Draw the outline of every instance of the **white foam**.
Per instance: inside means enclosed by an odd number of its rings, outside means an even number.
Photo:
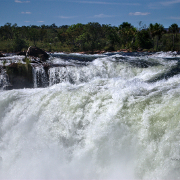
[[[178,56],[176,51],[172,52],[172,51],[165,52],[161,51],[163,52],[158,52],[150,56],[155,57],[169,58],[180,57],[179,54]]]
[[[98,58],[87,66],[81,67],[69,67],[61,71],[60,76],[64,73],[69,73],[77,81],[72,85],[69,80],[56,84],[46,88],[14,90],[0,92],[0,156],[2,159],[0,162],[0,179],[93,179],[178,179],[180,175],[179,166],[180,151],[179,146],[180,139],[179,132],[180,126],[179,122],[180,116],[179,110],[180,78],[178,74],[165,80],[161,79],[155,82],[148,83],[146,81],[164,72],[168,72],[173,65],[167,61],[154,58],[154,62],[164,62],[146,68],[134,66],[127,62],[119,62],[110,57]],[[51,73],[59,73],[60,69],[51,69]],[[80,76],[88,79],[80,83]],[[152,60],[146,57],[147,62]],[[141,57],[137,60],[141,61]]]

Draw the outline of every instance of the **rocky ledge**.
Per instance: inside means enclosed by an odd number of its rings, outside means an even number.
[[[5,90],[14,89],[28,88],[32,88],[34,87],[33,76],[33,67],[38,66],[45,66],[46,70],[47,69],[51,66],[51,64],[47,64],[46,61],[49,57],[49,56],[46,52],[41,49],[37,47],[29,47],[27,51],[28,52],[22,52],[16,53],[17,57],[6,56],[1,53],[0,54],[1,59],[0,60],[0,88],[7,89]]]
[[[29,47],[27,51],[28,52],[22,52],[16,53],[16,56],[3,56],[0,60],[0,89],[10,90],[11,89],[35,88],[34,83],[36,74],[34,74],[36,69],[43,69],[45,73],[47,78],[48,78],[48,70],[53,67],[60,67],[73,66],[69,64],[68,65],[64,64],[65,65],[59,64],[53,64],[50,62],[46,61],[49,57],[49,56],[46,52],[39,48],[35,47]],[[47,82],[44,86],[43,82],[38,82],[39,87],[44,87],[48,86]]]
[[[27,51],[26,54],[26,56],[31,56],[40,58],[42,61],[46,61],[49,57],[49,56],[46,52],[41,49],[37,47],[32,47],[30,46]]]

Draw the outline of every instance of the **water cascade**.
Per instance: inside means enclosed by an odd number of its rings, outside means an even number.
[[[48,76],[48,75],[45,70],[43,66],[41,65],[39,66],[33,66],[32,68],[33,78],[34,88],[43,87],[47,87],[49,85]]]
[[[139,179],[150,180],[154,179],[159,180],[180,179],[180,103],[179,99],[180,95],[180,75],[178,71],[180,57],[175,57],[170,54],[161,53],[152,55],[142,54],[138,55],[114,54],[111,55],[107,54],[102,57],[98,57],[93,60],[80,65],[75,64],[74,60],[64,60],[63,63],[71,63],[71,66],[56,67],[48,68],[49,86],[42,88],[16,89],[0,92],[0,179],[39,179],[52,180],[63,179],[68,180],[77,179],[91,179],[102,180],[100,179],[134,180]],[[33,73],[43,82],[47,77],[42,69],[36,69]],[[39,80],[35,79],[36,87],[38,87]],[[56,60],[52,57],[51,61]],[[62,62],[62,58],[58,60]],[[58,57],[55,57],[57,62]]]
[[[7,75],[5,70],[2,68],[0,68],[0,90],[6,89],[9,85],[10,87],[9,79],[8,75]]]

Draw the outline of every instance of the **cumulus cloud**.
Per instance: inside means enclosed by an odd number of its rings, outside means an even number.
[[[111,15],[100,14],[98,15],[94,15],[94,18],[104,18],[113,17],[115,16]]]
[[[31,12],[21,12],[21,14],[31,14]]]
[[[25,1],[15,0],[16,3],[30,3],[30,1]]]
[[[129,15],[140,16],[145,16],[151,14],[148,12],[136,12],[134,13],[130,12]]]

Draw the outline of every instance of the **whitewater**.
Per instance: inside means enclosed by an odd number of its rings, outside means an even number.
[[[35,67],[33,72],[34,80],[34,88],[17,89],[0,91],[0,179],[5,180],[86,180],[92,179],[97,180],[171,180],[180,179],[180,56],[172,52],[165,53],[160,52],[155,54],[145,53],[107,53],[100,55],[88,55],[55,53],[51,55],[48,61],[54,64],[60,64],[65,66],[59,67],[53,67],[48,70],[48,77],[45,73],[43,68]],[[39,87],[39,82],[44,83],[44,87]]]

